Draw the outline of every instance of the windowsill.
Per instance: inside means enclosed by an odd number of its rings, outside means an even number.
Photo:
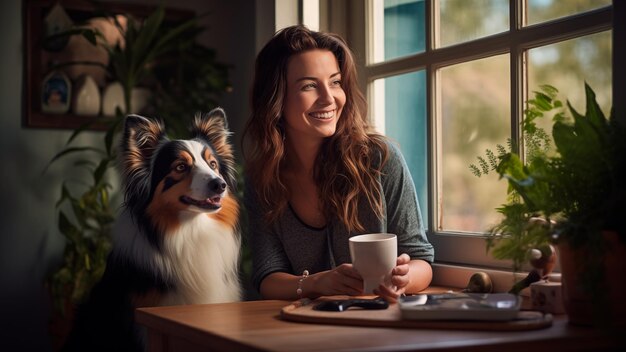
[[[435,263],[432,265],[433,271],[433,279],[431,285],[436,286],[452,287],[457,288],[465,288],[467,285],[471,276],[477,272],[484,272],[488,274],[492,281],[493,285],[493,292],[508,292],[514,283],[526,277],[529,272],[523,272],[513,273],[509,271],[477,267],[464,266],[440,263]],[[560,273],[553,273],[549,275],[550,281],[557,282],[561,282],[561,277]],[[526,288],[519,293],[526,298],[530,296],[530,290]]]

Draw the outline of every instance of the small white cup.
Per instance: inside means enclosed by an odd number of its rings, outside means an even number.
[[[395,234],[383,233],[374,233],[355,236],[349,238],[349,247],[353,265],[363,279],[364,283],[364,294],[373,294],[373,290],[381,284],[387,286],[391,286],[391,271],[396,266],[397,260],[397,238]]]

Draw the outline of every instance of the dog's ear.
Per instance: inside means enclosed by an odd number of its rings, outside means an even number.
[[[228,125],[226,115],[223,109],[218,107],[205,114],[196,114],[192,125],[191,132],[192,138],[198,138],[206,140],[212,147],[218,149],[222,147],[228,147],[228,153],[231,153],[228,139],[232,133],[228,129]],[[219,150],[215,150],[218,154],[222,154]]]
[[[214,138],[221,138],[224,136],[228,137],[230,134],[228,130],[228,125],[225,111],[220,107],[218,107],[205,114],[196,114],[191,130],[192,136],[194,138],[207,138],[210,140],[214,140]]]
[[[139,171],[147,171],[150,165],[150,161],[152,156],[160,142],[166,138],[164,128],[162,122],[137,115],[128,115],[125,120],[124,131],[122,142],[122,161],[127,175],[131,175]]]
[[[220,162],[222,176],[224,176],[230,187],[234,189],[236,186],[235,172],[236,173],[234,153],[231,145],[228,140],[232,134],[228,129],[228,125],[225,111],[222,108],[218,107],[205,114],[197,114],[193,122],[191,130],[192,138],[204,140],[213,148],[218,155]]]

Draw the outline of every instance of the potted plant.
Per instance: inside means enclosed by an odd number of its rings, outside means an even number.
[[[165,9],[160,5],[141,23],[129,15],[126,25],[122,26],[114,14],[109,15],[123,36],[124,42],[111,45],[105,42],[97,31],[72,29],[70,35],[84,35],[91,41],[98,37],[96,45],[104,46],[109,56],[109,66],[107,70],[111,80],[121,82],[124,89],[126,111],[117,110],[116,116],[107,120],[108,126],[100,146],[87,145],[79,146],[74,145],[77,136],[85,131],[94,123],[101,122],[103,117],[97,118],[74,130],[63,149],[54,156],[46,168],[63,158],[75,156],[74,166],[85,171],[86,179],[73,177],[62,183],[60,197],[57,203],[58,213],[58,229],[66,240],[62,264],[47,277],[47,285],[50,290],[55,309],[51,328],[55,345],[60,346],[69,328],[68,322],[72,320],[72,308],[83,300],[104,272],[107,256],[111,246],[110,230],[115,218],[115,199],[118,189],[106,174],[116,165],[116,141],[125,115],[132,111],[131,90],[140,84],[150,84],[154,93],[149,108],[168,123],[168,135],[177,136],[193,117],[197,111],[208,111],[216,106],[216,96],[228,89],[228,66],[217,62],[215,52],[197,43],[195,38],[204,28],[199,26],[195,17],[173,26],[165,22]],[[79,183],[70,188],[69,183]]]
[[[528,260],[528,254],[531,249],[542,247],[550,243],[550,227],[546,226],[557,211],[547,197],[543,198],[537,195],[546,195],[547,182],[543,177],[536,179],[536,175],[545,174],[546,160],[553,151],[551,139],[547,132],[536,124],[538,118],[549,118],[545,115],[553,115],[552,119],[562,119],[564,115],[559,109],[564,105],[557,98],[557,88],[545,84],[535,94],[535,98],[528,101],[521,127],[524,144],[524,160],[519,155],[520,146],[514,144],[512,140],[508,140],[508,148],[501,145],[496,145],[496,152],[487,149],[485,156],[477,156],[478,163],[469,165],[472,172],[477,178],[496,171],[501,177],[508,180],[507,202],[496,209],[502,216],[502,220],[488,230],[487,248],[495,258],[511,260],[513,271],[518,272]],[[532,189],[520,189],[521,180],[529,179],[532,174]]]
[[[502,220],[490,230],[487,247],[496,258],[512,260],[517,271],[527,259],[527,250],[551,243],[557,243],[562,272],[564,303],[571,323],[588,324],[603,322],[624,326],[626,307],[622,302],[621,296],[625,288],[623,279],[615,275],[626,269],[626,128],[612,114],[607,118],[597,104],[593,90],[586,84],[586,112],[583,116],[567,103],[568,116],[562,103],[556,98],[557,89],[543,85],[541,91],[535,93],[535,99],[529,100],[522,125],[526,150],[523,161],[514,145],[509,151],[502,147],[498,147],[498,154],[487,152],[487,159],[479,157],[479,166],[470,166],[475,174],[479,176],[487,172],[495,171],[508,182],[509,201],[497,210],[503,215]],[[552,137],[555,143],[553,148],[546,133],[535,124],[536,118],[545,118],[547,114],[553,114]],[[597,302],[609,302],[605,306]]]

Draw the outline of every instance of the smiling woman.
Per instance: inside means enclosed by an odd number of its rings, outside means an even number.
[[[356,69],[351,51],[340,36],[307,30],[305,26],[292,26],[278,32],[258,54],[252,96],[252,115],[246,130],[246,187],[245,196],[253,258],[253,282],[264,298],[287,299],[339,294],[363,295],[363,281],[359,272],[352,266],[348,243],[349,238],[357,234],[388,232],[398,235],[398,255],[391,273],[391,285],[381,285],[373,292],[393,301],[403,293],[416,292],[429,285],[432,274],[429,263],[433,261],[433,249],[426,239],[414,186],[404,158],[395,145],[374,130],[367,121],[365,99],[357,87]]]

